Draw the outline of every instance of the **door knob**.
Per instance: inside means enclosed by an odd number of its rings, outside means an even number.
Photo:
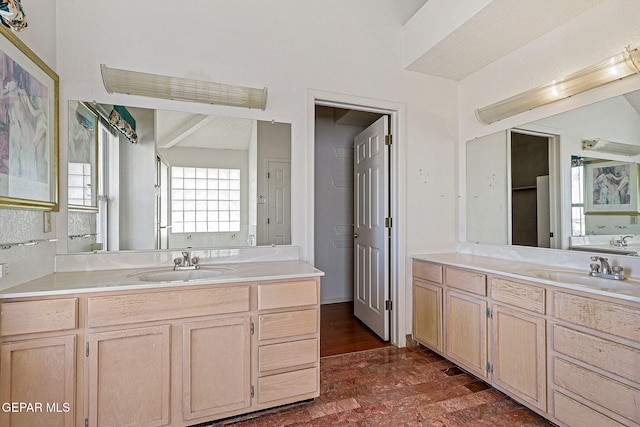
[[[353,236],[355,240],[355,238],[358,238],[358,234],[356,233],[355,232]]]

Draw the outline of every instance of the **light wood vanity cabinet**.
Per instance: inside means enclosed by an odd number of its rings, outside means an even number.
[[[71,427],[75,425],[77,353],[78,333],[78,298],[57,298],[32,301],[0,302],[0,403],[32,403],[31,412],[26,407],[20,412],[12,412],[6,408],[0,411],[0,425],[8,427],[33,426]]]
[[[318,283],[310,280],[291,282],[285,286],[270,284],[258,284],[258,365],[257,398],[259,405],[280,405],[293,396],[297,396],[301,399],[307,399],[319,395],[319,329],[320,325],[319,302],[320,297]]]
[[[620,302],[603,297],[597,297],[573,291],[555,290],[553,293],[551,335],[552,348],[551,357],[552,362],[551,377],[553,415],[560,421],[571,426],[635,426],[640,424],[640,337],[640,310],[636,304]]]
[[[445,355],[479,377],[487,379],[487,322],[486,275],[478,272],[453,267],[445,266],[445,331]]]
[[[490,295],[492,303],[489,313],[491,328],[491,362],[489,366],[494,384],[516,396],[521,400],[543,411],[547,409],[546,360],[546,319],[541,315],[545,314],[545,289],[530,283],[499,277],[492,277]]]
[[[28,299],[16,302],[0,300],[0,401],[5,402],[56,402],[69,404],[69,411],[58,414],[12,414],[0,411],[0,425],[15,427],[43,425],[67,427],[98,426],[187,426],[319,396],[319,277],[248,283],[205,285],[153,290],[89,293],[62,299]]]
[[[414,319],[414,339],[436,351],[558,425],[571,427],[640,426],[640,352],[640,308],[637,303],[559,287],[420,260],[413,260]],[[423,331],[436,330],[440,320],[443,325],[444,348],[439,348]],[[433,301],[438,301],[438,290],[443,296],[443,309],[438,311]],[[431,297],[425,298],[423,289],[429,289]],[[425,270],[431,280],[423,278]]]
[[[415,340],[437,351],[442,352],[444,348],[443,339],[443,291],[442,287],[443,279],[443,267],[436,264],[414,260],[412,265],[413,281],[413,336]]]

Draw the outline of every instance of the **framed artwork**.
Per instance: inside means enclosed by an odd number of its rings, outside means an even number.
[[[638,165],[635,163],[615,161],[584,163],[585,173],[584,177],[585,183],[585,214],[640,214],[638,199]]]
[[[83,102],[69,101],[68,122],[68,201],[69,209],[76,210],[98,210],[97,199],[97,167],[98,135],[97,131],[98,121],[98,115],[90,106]]]
[[[0,207],[41,209],[58,211],[58,198],[58,76],[18,38],[6,28],[0,26],[0,199]]]

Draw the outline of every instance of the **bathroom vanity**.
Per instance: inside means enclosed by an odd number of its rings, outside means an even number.
[[[637,426],[640,422],[640,331],[640,283],[632,280],[620,281],[590,278],[587,272],[550,270],[549,266],[467,254],[434,254],[413,257],[414,326],[413,335],[416,340],[555,423],[564,426]]]
[[[0,426],[42,425],[71,426],[186,426],[312,398],[319,396],[319,297],[321,272],[300,261],[280,261],[225,265],[228,271],[215,277],[186,282],[145,282],[138,280],[147,271],[101,271],[54,274],[4,291],[0,294],[0,402],[23,402],[41,406],[42,411],[0,411]]]

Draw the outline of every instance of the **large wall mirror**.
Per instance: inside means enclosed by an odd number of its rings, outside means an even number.
[[[97,158],[95,177],[70,180],[68,185],[82,188],[68,188],[69,193],[81,198],[88,195],[93,208],[81,207],[78,202],[69,205],[68,226],[68,252],[165,249],[180,248],[217,248],[291,244],[291,124],[130,107],[120,111],[134,119],[138,139],[135,144],[107,120],[115,106],[71,101],[69,107],[75,111],[79,106],[86,106],[98,116],[95,132]],[[70,112],[69,147],[79,145],[71,130],[79,128]],[[69,173],[78,170],[76,159],[69,158]],[[84,137],[87,130],[79,126]]]
[[[522,245],[563,249],[599,250],[634,255],[640,250],[639,198],[638,189],[638,163],[640,159],[640,91],[635,91],[530,123],[466,142],[466,229],[468,242]],[[589,141],[597,140],[601,143],[591,147]],[[619,243],[624,236],[628,236],[624,245]]]

